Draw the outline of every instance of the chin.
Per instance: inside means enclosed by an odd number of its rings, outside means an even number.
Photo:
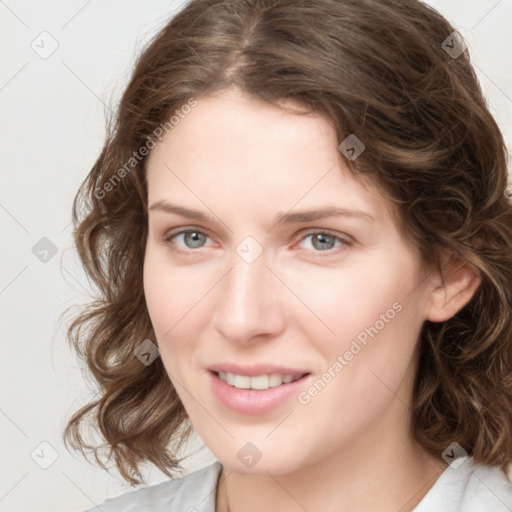
[[[269,473],[274,476],[290,474],[301,469],[308,464],[306,460],[297,458],[297,450],[300,448],[292,447],[288,450],[282,450],[278,453],[275,447],[262,448],[259,455],[254,447],[246,443],[243,447],[234,453],[218,452],[214,454],[226,470],[249,475],[263,475],[268,476]],[[254,457],[252,462],[250,458],[251,454]]]

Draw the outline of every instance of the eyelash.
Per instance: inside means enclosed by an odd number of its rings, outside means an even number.
[[[299,242],[311,236],[318,234],[326,235],[341,243],[341,245],[336,248],[330,249],[323,251],[311,249],[305,249],[318,254],[319,257],[333,256],[339,254],[344,251],[347,247],[351,246],[353,242],[340,237],[332,233],[328,230],[315,229],[307,232],[302,237]],[[207,234],[198,229],[192,228],[183,228],[177,231],[172,231],[164,236],[164,241],[169,243],[173,251],[184,253],[199,252],[203,248],[185,250],[181,249],[177,249],[173,241],[174,238],[182,234],[191,233],[191,232],[198,233],[207,237],[210,238]]]

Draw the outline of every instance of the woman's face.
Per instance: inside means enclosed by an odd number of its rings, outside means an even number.
[[[321,117],[293,115],[245,96],[233,89],[197,99],[198,103],[151,153],[148,162],[149,229],[144,267],[145,296],[162,361],[197,432],[224,466],[242,472],[282,474],[317,462],[335,453],[350,453],[356,449],[371,454],[372,444],[383,441],[383,432],[408,436],[408,414],[416,364],[415,348],[423,322],[427,318],[432,287],[422,272],[418,256],[393,223],[390,203],[355,180],[341,162],[335,130]]]

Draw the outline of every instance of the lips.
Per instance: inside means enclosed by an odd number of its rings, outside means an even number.
[[[217,399],[224,407],[239,413],[251,415],[264,414],[289,402],[306,385],[311,381],[312,375],[306,369],[285,367],[268,364],[250,365],[239,365],[226,363],[211,366],[208,373],[212,392]],[[268,380],[268,386],[262,384],[265,376]],[[228,379],[235,379],[232,384],[227,383]],[[271,380],[275,386],[270,385]],[[255,383],[256,387],[251,386]]]
[[[222,372],[251,377],[255,377],[263,375],[279,374],[280,375],[302,375],[310,373],[308,369],[297,367],[288,367],[271,364],[265,364],[243,365],[232,363],[221,363],[212,365],[207,369],[213,372],[218,373]]]

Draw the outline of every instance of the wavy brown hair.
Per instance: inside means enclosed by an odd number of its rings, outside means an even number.
[[[174,124],[190,100],[233,85],[275,106],[286,98],[330,120],[340,142],[353,133],[367,146],[357,161],[345,160],[355,178],[375,182],[396,206],[399,226],[417,249],[426,269],[441,269],[440,259],[445,250],[453,251],[472,266],[482,282],[471,301],[447,322],[424,322],[419,343],[419,361],[412,408],[414,434],[421,445],[437,456],[455,440],[478,461],[502,467],[512,460],[512,205],[507,196],[507,153],[502,135],[486,104],[466,50],[458,56],[445,51],[461,41],[453,38],[454,28],[435,10],[415,0],[193,0],[169,21],[138,57],[132,76],[113,117],[109,119],[105,146],[77,194],[73,207],[74,240],[85,270],[97,287],[99,295],[73,319],[67,337],[97,383],[99,397],[71,416],[64,432],[65,442],[84,453],[93,450],[97,463],[106,468],[99,452],[106,448],[123,476],[131,484],[143,482],[139,464],[150,461],[169,476],[181,467],[177,452],[193,429],[159,357],[147,367],[133,353],[144,339],[155,339],[143,294],[143,267],[147,230],[147,195],[144,147],[152,147],[174,115]],[[93,426],[103,437],[101,446],[88,443],[82,434],[85,425]]]

